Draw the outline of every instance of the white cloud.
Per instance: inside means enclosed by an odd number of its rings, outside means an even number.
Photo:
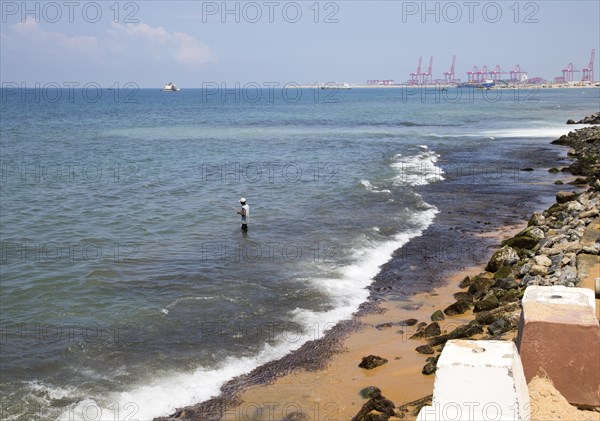
[[[122,24],[112,23],[110,28],[96,36],[78,35],[71,36],[62,32],[48,31],[32,18],[13,25],[8,31],[0,33],[3,45],[13,52],[7,56],[16,59],[22,58],[23,51],[41,61],[59,57],[76,59],[80,64],[82,59],[95,65],[128,67],[150,66],[154,63],[174,63],[193,68],[218,61],[216,57],[206,44],[194,36],[180,32],[171,32],[161,26],[155,27],[145,24]]]
[[[118,47],[115,50],[122,49],[118,46],[133,44],[136,46],[136,50],[150,54],[153,59],[161,61],[174,60],[179,63],[192,66],[196,66],[216,62],[216,57],[205,43],[193,36],[180,32],[170,32],[161,26],[155,27],[145,24],[129,24],[125,25],[121,24],[113,23],[109,32]]]
[[[40,24],[36,22],[33,18],[28,18],[23,22],[19,22],[14,27],[14,32],[12,36],[8,35],[10,42],[15,42],[19,39],[35,43],[46,48],[56,49],[58,51],[63,51],[67,53],[71,51],[76,52],[97,53],[99,49],[98,38],[91,36],[69,36],[60,32],[46,31],[41,28]]]

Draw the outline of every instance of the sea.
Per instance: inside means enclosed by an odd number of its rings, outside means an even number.
[[[492,205],[515,190],[526,191],[530,200],[502,205],[525,212],[539,207],[538,194],[552,195],[555,190],[548,168],[566,156],[566,150],[548,144],[574,127],[564,125],[568,118],[578,119],[598,110],[600,90],[591,88],[495,90],[411,88],[350,89],[276,88],[257,85],[225,90],[182,89],[179,93],[137,88],[71,90],[53,86],[38,90],[3,89],[0,103],[1,371],[1,419],[6,420],[148,420],[219,395],[223,383],[285,356],[312,340],[318,340],[337,324],[350,318],[373,293],[374,279],[384,279],[397,291],[412,292],[409,278],[385,270],[404,248],[435,228],[440,216],[482,202]],[[243,233],[238,213],[240,197],[245,197],[250,208],[249,230]],[[476,224],[469,212],[454,217],[463,225]]]

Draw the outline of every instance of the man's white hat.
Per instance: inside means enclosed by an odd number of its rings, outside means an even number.
[[[246,199],[242,197],[241,199],[240,197],[240,203],[245,203],[246,201]]]

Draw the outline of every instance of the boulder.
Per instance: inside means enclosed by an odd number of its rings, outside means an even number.
[[[507,277],[512,276],[512,268],[508,266],[504,266],[499,269],[499,270],[495,272],[493,277],[496,280]]]
[[[459,287],[460,288],[467,288],[471,285],[472,281],[470,277],[468,276],[467,276],[460,282]]]
[[[368,386],[360,391],[359,394],[365,399],[371,398],[371,397],[377,393],[381,394],[381,390],[378,387],[374,386]]]
[[[463,314],[469,310],[471,309],[472,305],[469,301],[461,300],[454,303],[449,306],[443,311],[445,315],[450,316]]]
[[[488,326],[488,332],[493,336],[497,336],[517,328],[519,320],[519,317],[513,314],[506,314],[496,320]]]
[[[560,204],[568,202],[576,199],[577,198],[577,194],[573,192],[572,192],[561,191],[556,194],[556,201]]]
[[[503,290],[503,294],[496,294],[496,296],[500,302],[501,303],[519,301],[522,296],[522,290],[518,288],[517,289]]]
[[[468,293],[474,296],[474,298],[480,297],[485,295],[492,285],[494,281],[488,278],[476,277],[473,281],[472,285],[468,288]]]
[[[431,316],[431,320],[435,322],[437,321],[441,321],[445,319],[444,313],[440,310],[436,310]]]
[[[544,282],[542,277],[538,275],[534,276],[528,273],[523,277],[522,281],[523,285],[527,286],[536,285],[540,285]]]
[[[428,342],[430,346],[436,346],[444,343],[452,339],[456,339],[467,338],[472,336],[483,332],[483,328],[477,321],[473,320],[467,324],[458,327],[448,334],[435,337],[431,338]]]
[[[587,184],[587,180],[585,178],[579,177],[574,180],[568,183],[570,185],[583,185]]]
[[[562,272],[559,278],[560,283],[564,285],[568,284],[569,282],[575,284],[578,282],[578,276],[576,268],[572,266],[565,266],[562,270]]]
[[[600,124],[600,112],[596,112],[598,113],[591,114],[590,116],[586,116],[584,119],[580,120],[580,123],[583,124],[596,124],[594,125]]]
[[[352,418],[352,421],[386,421],[391,417],[395,415],[395,406],[393,402],[381,395],[381,392],[375,392],[370,399],[370,400],[365,403],[356,416]],[[377,412],[374,414],[371,412]]]
[[[421,354],[434,354],[435,352],[434,348],[429,345],[422,345],[414,349]]]
[[[423,368],[422,370],[422,374],[427,375],[433,374],[436,371],[437,367],[436,363],[432,362],[428,362]]]
[[[469,292],[465,292],[461,291],[461,292],[454,293],[453,296],[455,299],[455,300],[459,301],[463,300],[468,302],[472,302],[473,301],[473,297]]]
[[[533,265],[530,263],[526,263],[522,265],[519,271],[519,275],[523,276],[529,273],[529,271]]]
[[[552,266],[552,260],[546,256],[544,255],[538,255],[533,258],[534,262],[535,260],[535,265],[544,266],[544,267],[548,267]]]
[[[519,257],[516,251],[512,247],[508,246],[504,246],[493,254],[488,263],[485,269],[490,272],[496,272],[500,267],[505,266],[511,266],[519,261]]]
[[[590,218],[594,218],[598,216],[599,214],[599,210],[597,209],[590,209],[592,210],[585,211],[580,213],[578,216],[581,219]]]
[[[600,250],[598,248],[590,246],[583,246],[581,250],[581,253],[593,255],[598,255],[600,254]]]
[[[484,298],[479,301],[475,302],[474,309],[475,312],[490,310],[496,308],[500,305],[499,301],[495,294],[491,290]]]
[[[531,217],[528,223],[528,226],[540,226],[545,224],[545,218],[543,214],[538,212],[534,212]]]
[[[438,323],[439,322],[433,322],[424,329],[416,333],[409,338],[412,339],[416,339],[427,338],[435,336],[441,334],[441,329]]]
[[[533,265],[528,273],[533,276],[546,276],[548,273],[548,268],[544,266],[538,265]]]
[[[367,369],[369,370],[380,366],[388,362],[388,360],[378,356],[370,355],[366,357],[363,357],[361,362],[358,366],[361,368]]]
[[[494,287],[499,288],[506,290],[514,289],[519,287],[519,282],[512,276],[508,276],[510,277],[499,278],[501,279],[496,280]]]
[[[583,209],[583,205],[577,201],[569,201],[567,205],[566,210],[572,214],[577,212],[581,212]]]
[[[538,244],[539,240],[537,240],[528,236],[515,236],[515,237],[505,240],[502,244],[506,246],[509,246],[520,249],[533,249]]]
[[[517,311],[520,309],[520,304],[515,302],[509,303],[495,309],[481,312],[476,315],[476,321],[483,325],[487,325],[491,324],[496,320],[504,316],[505,314]]]

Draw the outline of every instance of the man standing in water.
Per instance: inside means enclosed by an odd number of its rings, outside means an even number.
[[[240,200],[241,208],[237,213],[241,215],[241,224],[242,224],[241,228],[243,231],[247,231],[248,229],[249,215],[249,207],[246,202],[246,199],[242,197]]]

